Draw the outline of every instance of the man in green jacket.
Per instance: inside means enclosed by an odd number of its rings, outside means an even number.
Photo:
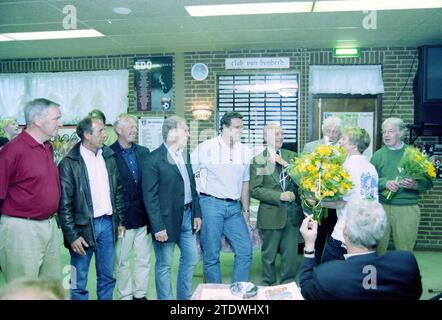
[[[257,226],[261,230],[263,239],[262,250],[262,285],[275,285],[277,281],[275,262],[278,251],[281,253],[280,284],[295,281],[297,248],[298,244],[298,222],[301,211],[297,188],[282,170],[287,166],[289,161],[295,157],[296,153],[282,148],[284,137],[283,131],[279,124],[271,123],[264,128],[264,139],[267,145],[265,150],[252,159],[250,184],[251,196],[260,201],[257,219]]]
[[[384,237],[378,245],[378,252],[382,254],[386,252],[391,232],[396,250],[404,250],[413,251],[414,246],[417,238],[417,234],[420,218],[420,210],[418,203],[420,193],[431,188],[433,183],[428,179],[415,180],[407,178],[397,181],[396,180],[398,173],[398,166],[401,159],[407,146],[403,141],[405,130],[405,124],[400,118],[387,118],[382,125],[382,131],[384,146],[375,152],[371,160],[377,171],[379,176],[379,200],[382,204],[387,214],[387,225]],[[393,198],[387,199],[381,192],[387,190],[394,192]]]

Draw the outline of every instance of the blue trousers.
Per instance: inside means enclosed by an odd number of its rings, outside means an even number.
[[[93,226],[96,239],[96,248],[85,248],[86,255],[82,256],[70,250],[72,270],[71,277],[71,300],[88,300],[89,296],[87,286],[89,267],[92,256],[95,252],[95,262],[97,278],[97,296],[98,300],[112,300],[116,280],[113,275],[115,262],[115,251],[113,235],[112,216],[107,215],[93,219]]]
[[[190,209],[186,209],[184,213],[181,229],[180,237],[178,242],[159,242],[155,240],[153,242],[156,260],[155,267],[155,281],[157,296],[158,300],[173,300],[173,295],[171,277],[171,271],[173,260],[175,245],[177,244],[180,249],[179,269],[178,271],[176,296],[178,300],[190,300],[192,295],[192,281],[194,273],[198,260],[198,252],[196,242],[196,236],[192,233],[193,228],[192,213]]]
[[[245,281],[249,281],[249,272],[252,260],[252,244],[249,236],[248,229],[241,211],[240,204],[237,202],[221,200],[216,198],[202,195],[200,198],[200,203],[202,214],[202,226],[200,240],[203,253],[203,260],[205,277],[208,283],[221,283],[220,253],[221,247],[221,236],[224,234],[232,247],[234,254],[234,265],[232,277],[232,282]]]

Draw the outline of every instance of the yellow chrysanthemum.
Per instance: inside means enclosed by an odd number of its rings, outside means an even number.
[[[321,146],[318,146],[315,151],[321,156],[329,156],[331,154],[331,150],[325,145]]]
[[[310,207],[305,198],[314,198],[318,204],[325,199],[331,200],[340,198],[351,188],[353,184],[348,173],[343,169],[342,165],[346,157],[346,151],[342,147],[322,145],[318,145],[313,152],[301,155],[291,162],[287,171],[291,178],[295,180],[299,186],[303,203]],[[320,221],[321,211],[321,206],[318,205],[312,208],[313,214],[316,220]]]

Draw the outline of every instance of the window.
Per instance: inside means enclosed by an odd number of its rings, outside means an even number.
[[[63,124],[77,124],[92,109],[97,108],[102,110],[106,116],[107,123],[112,123],[119,113],[127,112],[128,104],[128,82],[129,74],[128,70],[105,70],[101,71],[51,72],[30,73],[0,74],[0,117],[8,116],[16,118],[20,124],[25,124],[23,109],[26,102],[36,98],[46,98],[60,104]]]
[[[284,131],[285,135],[285,147],[297,151],[298,132],[297,128],[298,118],[298,74],[281,74],[273,73],[271,74],[235,75],[219,75],[217,80],[217,126],[219,126],[219,121],[226,112],[233,111],[239,112],[244,116],[243,121],[245,131],[242,138],[242,142],[256,146],[263,145],[263,140],[262,129],[267,123],[276,122],[280,124]]]

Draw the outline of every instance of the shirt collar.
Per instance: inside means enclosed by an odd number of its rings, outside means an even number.
[[[281,149],[277,150],[274,149],[268,146],[267,145],[267,149],[270,156],[275,156],[279,150],[280,157],[281,155]]]
[[[94,157],[94,158],[99,156],[102,155],[103,151],[102,148],[98,149],[96,154],[85,147],[84,147],[82,143],[80,143],[80,151],[81,153],[86,155],[90,157]]]
[[[375,251],[373,250],[371,251],[362,252],[358,253],[348,254],[344,254],[344,259],[347,260],[347,259],[352,257],[357,256],[365,255],[375,253]]]
[[[387,146],[388,149],[393,150],[399,150],[403,148],[404,146],[404,142],[401,142],[400,146],[398,147],[389,147]]]
[[[218,137],[218,141],[221,146],[225,148],[229,148],[230,149],[231,147],[227,145],[223,139],[222,138],[220,134]],[[241,142],[237,142],[233,145],[232,149],[234,149],[238,147],[240,143]]]
[[[42,144],[41,144],[30,135],[26,130],[22,130],[22,131],[19,136],[19,137],[23,139],[23,141],[33,148],[35,147],[47,145],[47,144],[52,145],[46,141]]]
[[[134,152],[135,150],[135,145],[133,144],[128,148],[123,148],[119,142],[117,141],[119,147],[123,154],[124,153],[129,153],[129,154]]]
[[[176,157],[182,156],[182,154],[183,150],[181,149],[175,150],[177,151],[172,151],[165,142],[164,144],[166,148],[170,154]]]
[[[361,158],[366,159],[367,157],[365,155],[361,154],[356,154],[352,155],[348,155],[348,158]]]

